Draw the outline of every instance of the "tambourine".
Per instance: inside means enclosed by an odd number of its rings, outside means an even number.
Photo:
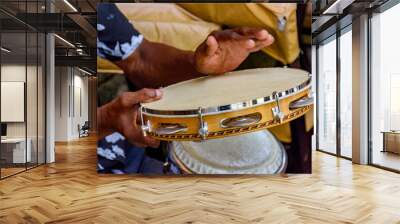
[[[161,100],[141,105],[141,120],[143,133],[159,140],[176,141],[196,141],[220,138],[247,133],[269,128],[289,122],[303,115],[313,107],[314,100],[311,94],[311,78],[308,72],[302,70],[289,68],[264,68],[236,71],[217,76],[210,76],[198,78],[174,84],[163,89],[163,96]]]

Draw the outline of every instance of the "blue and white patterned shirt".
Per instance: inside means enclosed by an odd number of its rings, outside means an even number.
[[[136,50],[143,40],[143,36],[135,29],[122,13],[118,9],[115,4],[109,3],[102,3],[98,4],[97,11],[98,18],[97,25],[97,55],[103,58],[105,58],[111,61],[117,61],[125,59],[130,55]]]
[[[100,3],[97,7],[98,22],[97,25],[97,56],[113,61],[123,60],[130,56],[139,46],[143,40],[143,36],[139,33],[113,3]],[[97,169],[99,173],[112,173],[116,174],[135,173],[162,173],[162,162],[145,156],[145,149],[137,147],[131,144],[119,133],[116,132],[98,141],[97,155],[98,157]]]

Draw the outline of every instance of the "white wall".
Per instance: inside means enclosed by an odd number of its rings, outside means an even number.
[[[74,86],[74,93],[73,91],[74,106],[73,110],[74,110],[72,122],[72,134],[76,139],[78,136],[78,130],[77,128],[78,124],[83,125],[85,121],[88,121],[88,78],[85,76],[81,76],[82,74],[79,70],[77,75],[77,70],[75,70],[73,86]]]
[[[55,108],[55,127],[56,125],[55,141],[68,141],[76,139],[79,137],[78,128],[78,124],[83,125],[85,121],[88,121],[88,78],[75,68],[69,67],[56,67],[56,75]],[[80,111],[80,105],[81,107],[81,114]]]
[[[352,100],[352,162],[360,164],[368,164],[368,40],[367,36],[368,32],[368,15],[361,15],[361,16],[353,19],[352,26]]]
[[[46,119],[46,163],[55,162],[55,88],[55,38],[53,33],[47,33],[46,36],[46,75],[45,79],[46,83]],[[50,1],[46,1],[46,8],[48,8],[50,12],[54,12],[54,6]]]
[[[23,65],[14,64],[11,64],[7,65],[2,65],[1,68],[1,81],[11,81],[26,82],[25,78],[26,72],[25,68],[26,70],[25,64]],[[10,137],[25,137],[25,122],[7,122],[7,136]],[[32,66],[28,66],[27,68],[28,74],[29,74],[36,68]],[[34,93],[27,93],[27,96],[33,98],[31,97],[36,97],[36,88]],[[8,108],[1,108],[1,110],[5,110]],[[28,118],[29,121],[33,119]],[[27,99],[29,102],[32,101]]]
[[[7,137],[12,138],[25,138],[25,134],[29,140],[32,153],[32,161],[35,162],[37,157],[40,163],[44,163],[44,152],[45,148],[44,135],[45,134],[44,127],[45,123],[44,118],[44,94],[45,90],[43,89],[44,85],[43,79],[44,77],[41,66],[25,66],[25,64],[3,64],[1,67],[1,81],[22,82],[26,83],[26,107],[22,106],[22,113],[26,113],[26,121],[20,122],[7,122]],[[10,110],[10,108],[1,108],[1,110]],[[38,152],[39,156],[36,156]]]
[[[66,67],[56,67],[55,70],[55,141],[68,141],[68,128],[69,106],[68,102],[69,98],[68,94],[69,90],[69,69]]]

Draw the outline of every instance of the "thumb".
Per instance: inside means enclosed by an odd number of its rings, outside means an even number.
[[[127,92],[122,96],[123,100],[125,106],[130,106],[141,103],[146,103],[155,101],[161,99],[162,95],[162,91],[159,89],[153,89],[145,88],[135,92]]]
[[[161,89],[151,89],[145,88],[135,92],[135,96],[137,103],[146,103],[155,101],[161,99],[162,95],[162,93]]]
[[[218,43],[215,37],[211,35],[209,36],[208,37],[206,41],[207,48],[206,50],[206,54],[209,56],[214,55],[218,49]]]

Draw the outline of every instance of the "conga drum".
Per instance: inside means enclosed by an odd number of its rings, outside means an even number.
[[[286,152],[282,144],[267,130],[260,130],[262,131],[253,132],[241,135],[198,142],[188,141],[176,141],[169,143],[169,150],[171,161],[180,169],[182,174],[276,174],[283,173],[287,165],[287,157]]]
[[[306,71],[288,68],[264,68],[231,72],[218,76],[211,76],[194,79],[172,85],[163,89],[164,94],[162,100],[142,104],[140,109],[142,126],[144,134],[160,140],[172,141],[171,148],[172,158],[184,169],[189,173],[247,173],[251,171],[257,173],[277,173],[282,172],[278,165],[266,162],[266,158],[273,158],[280,163],[280,167],[284,167],[285,159],[284,151],[275,138],[266,129],[289,122],[302,116],[312,108],[313,102],[311,95],[311,77]],[[240,161],[238,154],[244,160],[258,154],[264,158],[263,162],[254,159],[246,165],[236,166],[234,160]],[[219,153],[225,154],[227,162],[218,165],[212,162],[212,156]],[[203,167],[192,165],[197,163],[202,163]],[[262,142],[267,145],[268,150],[260,144]],[[224,159],[219,154],[219,160]],[[206,154],[198,154],[199,151]]]

